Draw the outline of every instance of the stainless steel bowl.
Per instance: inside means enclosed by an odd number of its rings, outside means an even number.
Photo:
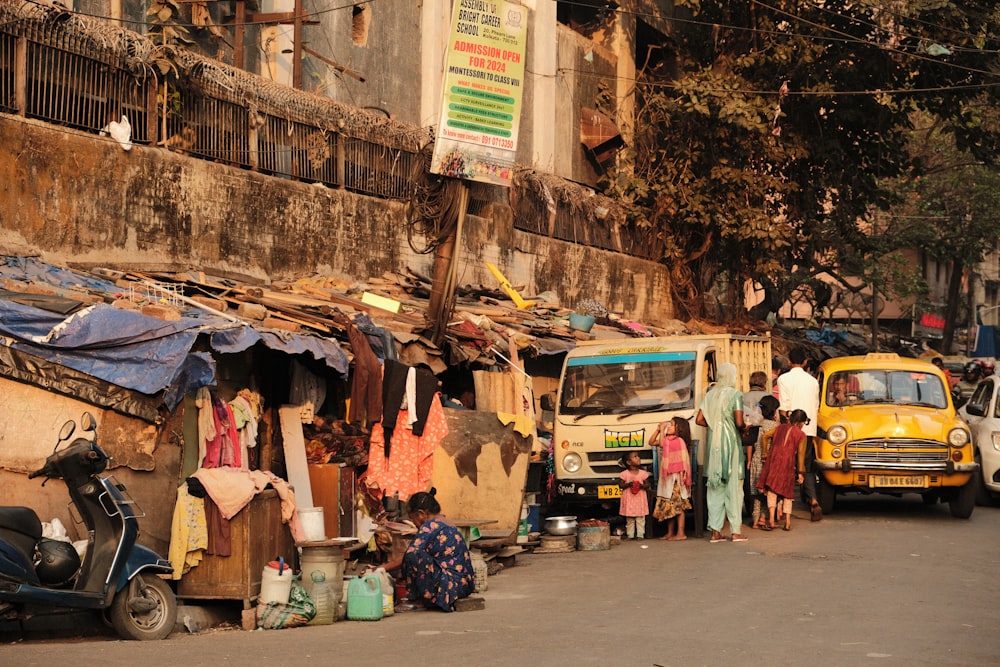
[[[575,533],[577,529],[577,516],[555,516],[545,518],[544,527],[547,534],[560,536],[571,535]]]

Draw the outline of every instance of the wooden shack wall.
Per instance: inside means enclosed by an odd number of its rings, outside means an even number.
[[[145,421],[98,408],[73,398],[53,393],[41,388],[0,377],[0,505],[26,505],[35,510],[43,522],[58,518],[65,526],[72,540],[85,539],[84,528],[74,522],[69,509],[69,497],[65,484],[56,479],[42,486],[42,479],[28,480],[27,473],[40,467],[55,445],[61,425],[69,419],[78,420],[86,410],[97,418],[99,443],[113,459],[109,472],[128,488],[129,492],[146,514],[140,521],[140,543],[165,556],[168,546],[182,451],[180,434],[183,415],[178,412],[157,429]]]
[[[531,449],[532,438],[522,436],[513,430],[513,425],[504,426],[494,413],[450,409],[445,411],[450,432],[435,450],[432,483],[437,490],[437,498],[445,515],[455,520],[485,519],[497,522],[484,526],[484,530],[515,531],[519,520]]]

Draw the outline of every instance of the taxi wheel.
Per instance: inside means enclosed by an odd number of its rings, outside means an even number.
[[[967,519],[971,516],[975,506],[977,479],[972,479],[958,489],[954,495],[949,500],[949,507],[951,515],[956,518]]]
[[[819,474],[816,486],[817,500],[823,513],[827,515],[833,512],[835,502],[836,492],[833,486],[827,482],[823,476]]]

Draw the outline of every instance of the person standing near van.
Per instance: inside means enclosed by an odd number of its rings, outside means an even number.
[[[691,465],[688,451],[691,443],[690,426],[687,419],[677,416],[660,425],[652,438],[653,443],[660,439],[662,453],[657,486],[657,496],[653,514],[656,520],[668,522],[666,534],[660,539],[674,541],[685,540],[685,511],[691,509],[690,497],[691,485]]]
[[[757,483],[757,488],[766,494],[768,514],[768,521],[760,527],[765,530],[770,530],[776,527],[775,519],[779,501],[781,502],[784,523],[783,530],[787,531],[791,530],[791,509],[796,479],[801,483],[803,476],[797,469],[798,452],[805,442],[805,435],[802,428],[809,421],[804,411],[797,409],[790,414],[788,423],[779,425],[774,433],[771,447]]]
[[[723,541],[722,529],[728,518],[732,542],[746,541],[747,537],[742,534],[743,482],[745,467],[741,433],[744,427],[743,414],[743,394],[736,387],[738,369],[733,363],[726,363],[719,366],[715,385],[708,391],[696,416],[696,424],[707,427],[708,448],[706,452],[706,501],[708,513],[708,525],[712,532],[710,541],[714,543]]]
[[[625,457],[626,469],[619,474],[619,485],[622,489],[620,503],[620,513],[626,520],[626,530],[624,539],[643,539],[645,535],[645,519],[649,512],[649,503],[647,491],[650,487],[650,473],[641,467],[641,460],[638,451],[631,451]]]
[[[750,390],[743,394],[744,417],[745,427],[742,433],[742,441],[744,448],[746,465],[749,472],[755,445],[758,439],[761,424],[763,419],[760,404],[761,398],[772,395],[767,388],[768,382],[768,375],[762,371],[754,371],[749,378]],[[753,496],[757,493],[751,480],[751,475],[747,474],[744,478],[744,513],[752,515]],[[751,522],[751,526],[755,525]]]
[[[779,423],[777,414],[779,406],[779,400],[769,394],[761,398],[760,405],[762,420],[757,439],[753,449],[750,462],[748,466],[748,475],[751,491],[751,508],[750,512],[752,521],[751,526],[755,528],[762,528],[768,523],[765,514],[766,505],[762,506],[762,501],[766,495],[757,488],[757,483],[760,477],[767,456],[764,450],[765,444],[769,444]]]
[[[780,404],[779,413],[786,422],[793,410],[802,410],[808,419],[802,427],[806,440],[804,458],[799,468],[804,476],[802,488],[810,505],[811,521],[819,521],[823,516],[817,499],[816,484],[814,439],[816,435],[816,423],[819,404],[819,382],[805,370],[808,360],[805,348],[795,347],[789,353],[790,370],[777,378]]]

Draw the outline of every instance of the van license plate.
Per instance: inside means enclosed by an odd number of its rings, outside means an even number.
[[[597,490],[599,499],[604,499],[621,498],[621,488],[617,485],[600,485]]]
[[[874,475],[869,477],[869,486],[873,488],[928,488],[929,485],[927,476],[897,475]]]

